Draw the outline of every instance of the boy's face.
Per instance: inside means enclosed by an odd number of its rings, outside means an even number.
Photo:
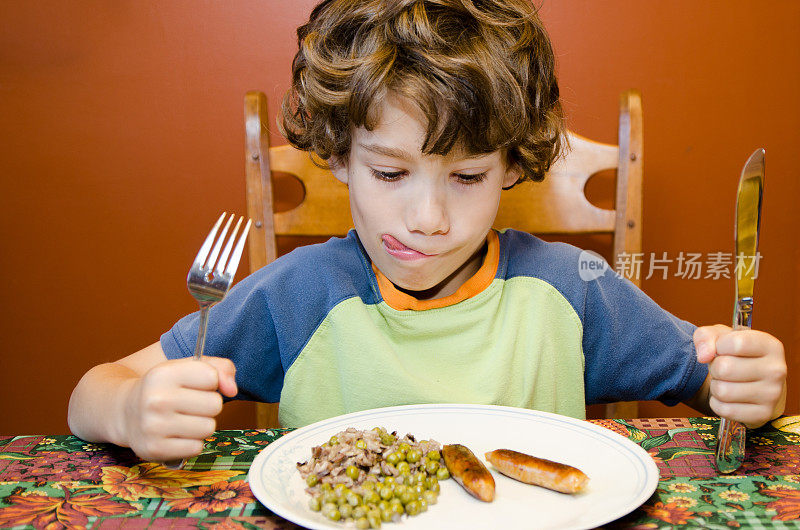
[[[348,162],[344,164],[334,161],[331,165],[334,175],[348,185],[353,221],[360,239],[372,261],[383,274],[398,287],[410,291],[426,291],[418,294],[418,298],[440,298],[453,293],[479,269],[482,258],[481,250],[496,215],[502,188],[512,185],[519,177],[517,166],[507,167],[505,153],[499,151],[477,156],[452,151],[448,156],[424,155],[421,150],[426,128],[426,120],[413,104],[401,98],[390,97],[377,109],[380,121],[373,131],[354,128]]]

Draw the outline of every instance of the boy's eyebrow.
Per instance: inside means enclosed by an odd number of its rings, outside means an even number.
[[[368,144],[358,143],[358,146],[368,151],[398,159],[409,161],[413,158],[409,153],[402,149],[378,144]],[[480,153],[468,154],[458,153],[458,159],[474,159],[483,157],[488,155],[490,153]]]
[[[407,161],[412,159],[411,155],[402,149],[378,144],[368,144],[358,143],[359,147],[371,152]]]

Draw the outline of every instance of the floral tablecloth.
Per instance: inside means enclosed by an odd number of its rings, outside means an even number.
[[[71,436],[0,436],[0,527],[57,529],[62,528],[262,528],[285,529],[300,528],[270,512],[255,500],[247,484],[247,471],[258,451],[291,429],[219,431],[206,440],[204,453],[188,462],[183,470],[169,470],[160,465],[139,460],[130,451],[112,446],[88,443]],[[661,473],[657,492],[639,509],[608,526],[612,528],[668,528],[685,525],[713,528],[797,528],[800,515],[800,416],[784,417],[748,434],[747,460],[735,475],[719,476],[713,466],[717,418],[590,420],[637,442],[655,459]]]

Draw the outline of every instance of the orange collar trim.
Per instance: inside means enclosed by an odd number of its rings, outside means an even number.
[[[478,294],[487,288],[492,282],[497,272],[499,261],[499,238],[495,230],[490,230],[487,236],[487,251],[484,261],[479,270],[452,294],[443,298],[427,300],[419,300],[408,294],[397,289],[391,281],[372,264],[380,292],[387,305],[397,310],[414,310],[419,311],[445,307],[461,302]]]

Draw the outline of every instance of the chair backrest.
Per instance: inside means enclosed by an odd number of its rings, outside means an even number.
[[[620,102],[618,145],[600,143],[568,132],[569,150],[552,167],[544,181],[537,183],[523,183],[503,192],[495,228],[509,227],[537,234],[586,234],[605,233],[613,235],[613,265],[622,254],[633,255],[641,252],[642,216],[642,116],[641,96],[638,91],[631,90],[621,93]],[[246,166],[248,213],[255,223],[249,237],[250,269],[254,271],[276,259],[276,236],[321,236],[344,235],[352,226],[347,188],[328,171],[314,163],[308,153],[289,146],[269,147],[266,95],[252,90],[245,95]],[[271,172],[289,173],[301,181],[305,195],[300,205],[286,212],[274,212]],[[615,210],[597,208],[585,197],[584,188],[591,175],[610,169],[617,169]],[[260,427],[277,426],[277,406],[258,404],[257,422]],[[605,417],[636,417],[636,403],[614,403],[606,406]],[[638,276],[630,280],[639,285]]]

